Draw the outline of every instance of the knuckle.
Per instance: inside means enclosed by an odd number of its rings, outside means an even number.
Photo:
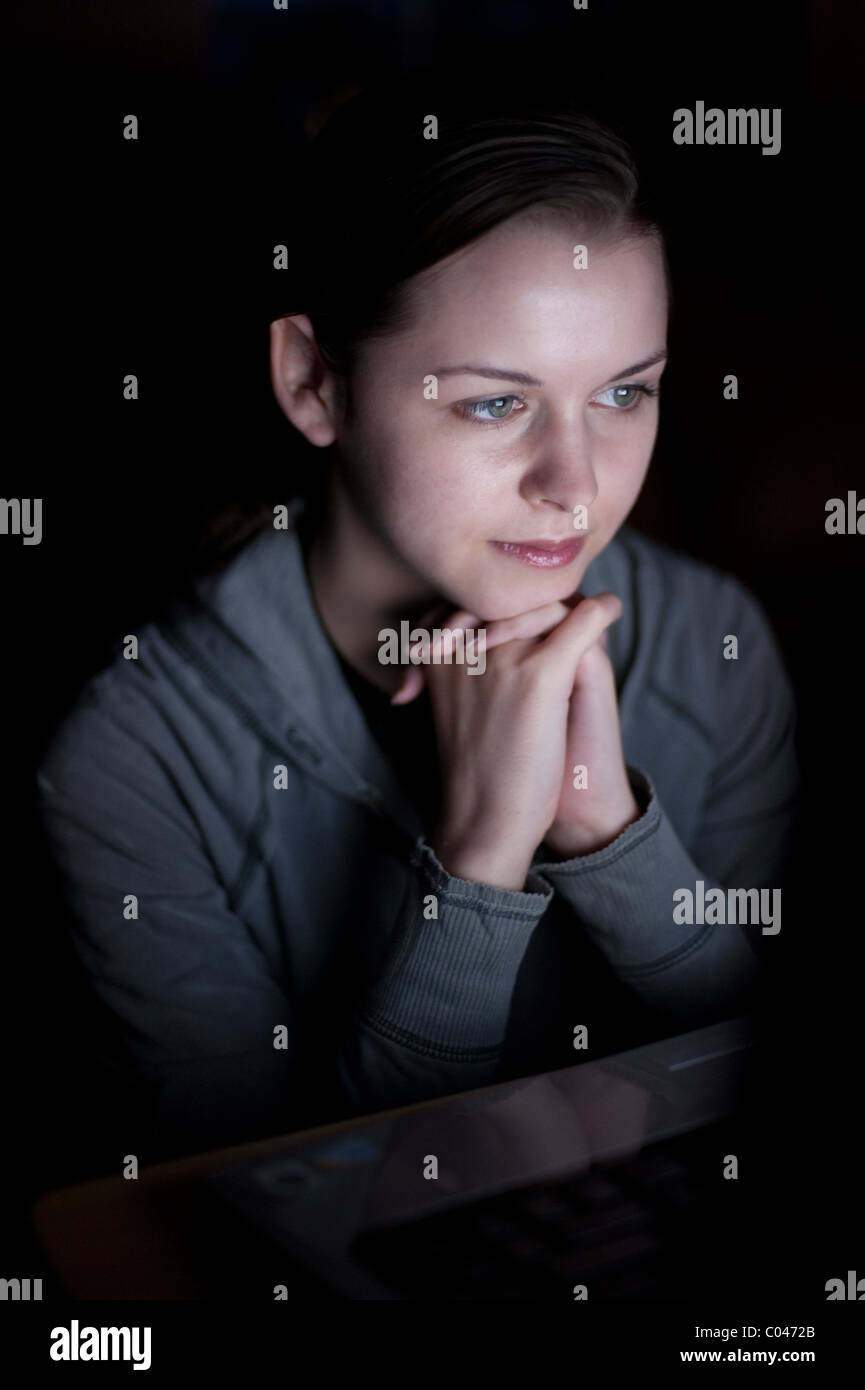
[[[606,606],[600,596],[592,596],[583,600],[577,610],[581,615],[584,623],[593,625],[606,615]]]
[[[603,619],[608,621],[619,614],[622,602],[613,594],[598,594],[584,601],[584,605],[589,605],[589,616],[594,619]]]

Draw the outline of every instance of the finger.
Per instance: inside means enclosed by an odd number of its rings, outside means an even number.
[[[485,626],[487,650],[515,639],[524,639],[541,634],[552,629],[568,615],[569,609],[564,603],[556,601],[507,619],[497,620]]]
[[[527,611],[507,619],[497,620],[483,627],[486,651],[515,639],[527,639],[551,630],[568,615],[570,608],[565,602],[554,601],[536,609]],[[425,679],[416,667],[412,667],[392,700],[391,704],[405,704],[416,698],[425,684]],[[452,630],[459,628],[473,629],[476,635],[466,643],[466,655],[473,654],[478,644],[479,618],[460,610],[444,626]],[[422,666],[434,659],[434,653],[441,651],[441,643],[418,642],[410,649],[412,653],[419,655]]]
[[[424,688],[425,682],[422,667],[412,667],[407,669],[400,687],[390,700],[391,705],[400,705],[409,703],[417,697]]]
[[[577,604],[585,600],[586,596],[583,592],[578,590],[573,594],[562,601],[569,609],[573,609]],[[601,633],[599,640],[601,646],[605,649],[607,648],[607,632],[606,629]]]
[[[447,621],[438,629],[438,637],[431,634],[426,638],[411,645],[408,652],[418,663],[409,667],[399,688],[391,700],[391,705],[402,705],[411,702],[422,692],[425,682],[424,666],[429,664],[442,654],[444,642],[444,633],[470,629],[475,630],[480,621],[476,615],[464,610],[456,610]]]
[[[608,591],[580,601],[571,612],[544,640],[540,645],[539,651],[561,668],[563,674],[571,674],[583,653],[590,647],[599,642],[606,628],[621,616],[622,604],[618,596]]]

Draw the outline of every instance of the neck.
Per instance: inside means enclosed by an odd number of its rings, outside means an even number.
[[[398,630],[401,619],[417,622],[441,604],[441,596],[401,562],[359,516],[337,477],[333,479],[329,501],[321,522],[309,540],[307,566],[313,597],[323,626],[338,653],[369,682],[390,695],[398,689],[405,674],[403,667],[379,663],[379,630],[390,627]]]

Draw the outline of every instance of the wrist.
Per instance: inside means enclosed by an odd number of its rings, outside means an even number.
[[[622,834],[627,827],[640,819],[644,813],[631,792],[629,801],[605,818],[570,826],[551,827],[544,840],[545,846],[562,859],[584,856],[604,849]]]
[[[517,851],[502,845],[485,846],[473,840],[451,835],[439,829],[431,838],[430,845],[440,864],[453,877],[509,891],[522,891],[531,865],[533,852]]]

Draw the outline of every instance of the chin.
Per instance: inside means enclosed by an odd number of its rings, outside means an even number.
[[[546,585],[533,585],[509,586],[505,592],[500,588],[492,592],[486,591],[478,594],[476,603],[465,603],[465,609],[481,616],[482,620],[487,623],[511,618],[553,602],[562,602],[569,598],[579,586],[582,572],[566,581],[560,574],[555,583],[550,582]]]
[[[508,619],[550,603],[567,601],[578,589],[594,554],[586,555],[584,551],[572,565],[557,571],[518,569],[512,578],[503,583],[502,575],[466,577],[462,583],[457,577],[441,576],[436,582],[437,590],[453,607],[476,614],[486,623]]]

